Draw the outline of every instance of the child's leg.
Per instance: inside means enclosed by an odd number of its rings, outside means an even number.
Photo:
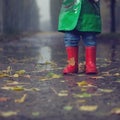
[[[78,71],[78,45],[80,38],[80,37],[77,33],[73,32],[66,32],[65,35],[64,40],[66,48],[66,50],[68,61],[68,65],[64,68],[63,72],[64,74],[73,73],[77,73]]]
[[[85,46],[85,50],[86,64],[86,73],[89,74],[95,73],[93,74],[97,73],[96,64],[96,43],[97,45],[96,40],[96,34],[92,32],[90,33],[84,33],[82,37],[83,37],[83,39]]]

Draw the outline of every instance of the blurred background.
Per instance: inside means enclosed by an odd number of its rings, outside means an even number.
[[[44,32],[57,31],[58,20],[59,10],[60,12],[61,2],[63,0],[0,0],[0,34],[10,34],[35,32]],[[119,13],[120,7],[120,0],[101,0],[101,5],[102,25],[102,31],[103,33],[116,32],[120,32],[120,17]]]

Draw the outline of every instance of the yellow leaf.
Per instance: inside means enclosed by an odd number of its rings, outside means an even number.
[[[14,74],[13,77],[18,78],[20,76],[18,74]]]
[[[32,115],[36,117],[40,115],[40,113],[38,112],[32,112]]]
[[[4,117],[8,117],[17,115],[17,112],[11,111],[7,111],[9,112],[0,112],[0,115]]]
[[[59,75],[51,72],[49,73],[48,73],[47,77],[56,78],[61,78],[61,75]]]
[[[111,110],[111,113],[114,114],[120,114],[120,108],[115,108]]]
[[[87,98],[92,97],[92,95],[87,93],[84,93],[80,94],[73,94],[74,97],[79,98]]]
[[[23,91],[25,89],[21,86],[17,86],[15,87],[11,87],[11,90],[18,91]]]
[[[38,88],[32,88],[33,91],[40,91],[40,89]]]
[[[80,106],[79,110],[84,111],[92,112],[93,111],[97,110],[98,106],[96,105],[87,105],[85,106]]]
[[[83,82],[77,82],[77,85],[81,87],[83,86],[87,86],[89,84],[85,81],[81,81]]]
[[[110,93],[114,91],[111,89],[99,89],[100,91],[106,93]]]
[[[15,102],[18,103],[23,103],[25,100],[27,96],[27,94],[24,94],[22,98],[18,99],[15,99]]]
[[[14,86],[16,87],[8,86],[3,86],[5,87],[1,87],[1,89],[8,90],[21,91],[25,89],[21,86]]]
[[[3,87],[0,88],[6,90],[11,90],[12,87],[5,86]]]
[[[9,74],[4,73],[0,73],[0,78],[7,77],[9,77]]]
[[[61,90],[58,94],[58,96],[62,96],[60,97],[64,96],[68,96],[68,91],[66,90]]]
[[[16,71],[15,74],[21,75],[25,74],[26,71],[24,70],[18,70],[20,71]]]
[[[55,74],[51,77],[54,78],[60,78],[62,76]]]
[[[73,107],[71,106],[64,106],[64,110],[69,111],[71,111]]]

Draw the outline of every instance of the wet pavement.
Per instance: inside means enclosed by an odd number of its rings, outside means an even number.
[[[97,65],[99,72],[97,75],[87,75],[83,73],[67,75],[62,75],[62,70],[66,63],[66,55],[63,40],[63,34],[59,33],[42,33],[33,35],[21,37],[12,37],[0,41],[0,120],[120,120],[120,63],[120,42],[119,35],[107,36],[108,35],[98,36],[97,61]],[[84,62],[84,49],[82,41],[80,42],[79,57],[79,62]]]

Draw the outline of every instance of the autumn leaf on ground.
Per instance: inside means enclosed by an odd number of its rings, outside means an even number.
[[[8,90],[19,91],[23,91],[25,89],[21,86],[14,86],[16,87],[9,86],[5,86],[0,89]]]
[[[17,87],[12,87],[11,90],[18,91],[23,91],[25,89],[21,86],[15,86]]]
[[[9,98],[5,97],[0,97],[0,102],[5,102],[9,100]]]
[[[11,76],[10,75],[5,73],[0,73],[0,78],[7,77]]]
[[[88,86],[88,83],[85,81],[81,81],[83,82],[77,82],[77,85],[81,87]]]
[[[46,76],[38,78],[42,81],[49,80],[55,79],[58,79],[62,77],[62,75],[60,74],[56,74],[52,72],[49,72]]]
[[[18,74],[14,74],[13,76],[14,78],[18,78],[20,76]]]
[[[75,65],[75,61],[74,56],[72,59],[71,57],[68,61],[68,65],[74,66]]]
[[[56,74],[51,72],[50,71],[47,75],[47,77],[54,78],[61,78],[61,75]]]
[[[18,113],[19,112],[12,111],[8,111],[6,112],[0,112],[0,116],[4,117],[8,117],[17,115]]]
[[[120,73],[115,73],[114,76],[120,76]]]
[[[31,90],[36,91],[40,91],[40,89],[38,88],[31,88]]]
[[[15,103],[23,103],[25,100],[27,96],[27,94],[25,94],[19,99],[15,99]]]
[[[115,108],[113,109],[112,109],[110,113],[113,114],[119,114],[120,116],[120,108]]]
[[[14,81],[10,81],[8,80],[6,85],[9,86],[21,85],[24,84],[22,85],[27,84],[31,84],[29,83],[25,83]]]
[[[97,89],[100,91],[106,93],[110,93],[114,91],[111,89]]]
[[[92,112],[96,110],[97,110],[98,106],[96,105],[86,105],[84,106],[80,106],[79,109],[81,111]]]
[[[32,116],[36,117],[40,115],[40,113],[38,112],[32,112]]]
[[[16,71],[15,74],[21,75],[25,74],[26,71],[24,70],[18,70],[20,71]]]
[[[67,111],[71,111],[73,107],[69,105],[70,106],[64,106],[63,109]]]
[[[74,97],[81,98],[87,98],[92,97],[92,95],[87,93],[84,93],[80,94],[73,94]]]
[[[62,96],[60,97],[64,96],[68,96],[68,91],[66,90],[61,90],[58,94],[58,96]]]

